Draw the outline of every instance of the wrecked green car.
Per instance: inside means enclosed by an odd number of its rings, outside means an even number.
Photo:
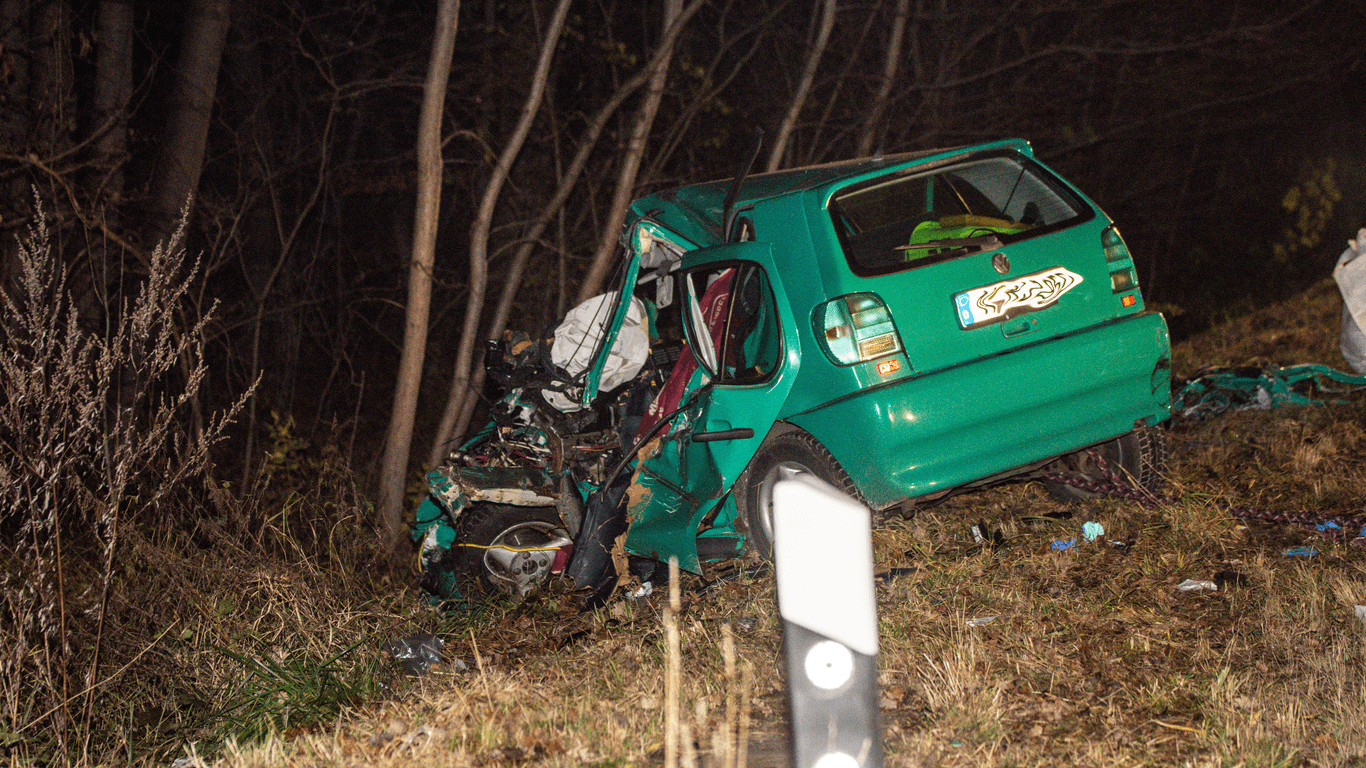
[[[560,573],[602,598],[633,569],[643,583],[654,565],[676,557],[681,569],[699,573],[703,562],[771,552],[771,489],[779,479],[807,472],[843,489],[880,514],[902,513],[956,492],[1015,478],[1043,478],[1058,495],[1086,495],[1084,479],[1117,476],[1149,489],[1158,483],[1167,445],[1159,425],[1170,417],[1170,348],[1165,320],[1144,307],[1133,261],[1114,223],[1083,194],[1038,162],[1025,140],[1007,140],[976,146],[863,159],[686,186],[636,200],[630,208],[615,290],[582,304],[552,335],[510,336],[489,351],[488,372],[506,391],[489,426],[429,476],[431,495],[419,510],[413,536],[421,541],[428,589],[445,598],[480,586],[524,593]]]

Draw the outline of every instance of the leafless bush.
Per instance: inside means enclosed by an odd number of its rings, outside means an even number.
[[[183,322],[184,298],[198,276],[198,263],[187,264],[179,232],[152,253],[149,272],[131,298],[112,308],[103,334],[82,328],[61,259],[55,254],[40,204],[36,222],[18,244],[18,275],[3,291],[3,315],[0,319],[0,543],[0,686],[0,748],[19,741],[66,763],[91,760],[90,737],[99,717],[98,696],[126,666],[101,658],[111,591],[123,574],[136,573],[141,532],[193,497],[193,482],[206,477],[211,450],[247,397],[196,427],[190,412],[205,376],[204,331],[213,309],[196,321]]]

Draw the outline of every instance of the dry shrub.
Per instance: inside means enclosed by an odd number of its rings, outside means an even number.
[[[148,533],[197,504],[213,446],[246,398],[206,420],[196,419],[196,399],[205,376],[204,333],[211,311],[195,322],[184,323],[185,299],[199,272],[179,246],[180,233],[154,251],[134,297],[111,309],[108,327],[100,334],[82,327],[60,257],[55,253],[40,206],[36,222],[17,246],[18,277],[4,292],[0,336],[0,532],[3,536],[0,635],[0,739],[22,744],[25,755],[43,760],[86,761],[100,753],[101,733],[116,731],[109,695],[128,661],[149,648],[110,648],[121,623],[110,620],[109,609],[121,590],[120,577],[146,567],[140,555],[150,547]]]

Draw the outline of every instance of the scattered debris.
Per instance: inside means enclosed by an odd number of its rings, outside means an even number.
[[[1319,554],[1319,550],[1311,546],[1301,546],[1288,549],[1282,552],[1282,556],[1293,557],[1312,557]]]
[[[1184,592],[1211,591],[1218,591],[1219,588],[1215,581],[1205,580],[1187,579],[1177,586],[1178,590]]]
[[[977,627],[989,624],[997,620],[998,616],[993,615],[993,616],[980,617],[967,620],[966,622],[966,626],[971,627]]]
[[[1356,618],[1366,624],[1366,605],[1354,605],[1354,611]]]
[[[1088,542],[1092,542],[1104,535],[1105,531],[1104,527],[1100,523],[1088,521],[1083,524],[1082,528],[1083,538]]]
[[[969,528],[970,534],[976,544],[968,550],[967,554],[972,554],[984,547],[994,551],[1004,545],[1006,540],[1003,532],[999,529],[992,531],[983,520]]]
[[[1362,332],[1366,323],[1366,259],[1357,258],[1366,252],[1366,228],[1362,228],[1354,239],[1348,241],[1347,249],[1342,253],[1332,273],[1344,300],[1339,345],[1344,358],[1357,373],[1366,374],[1366,335]]]
[[[1075,536],[1067,540],[1055,540],[1050,544],[1053,551],[1066,551],[1075,547],[1077,543],[1077,539]]]
[[[1266,409],[1287,405],[1320,405],[1329,403],[1340,404],[1345,401],[1318,399],[1317,394],[1329,395],[1344,394],[1366,387],[1366,377],[1351,375],[1319,364],[1303,364],[1272,369],[1253,366],[1203,368],[1188,379],[1174,381],[1179,387],[1173,394],[1173,407],[1184,418],[1191,421],[1201,421],[1229,410]],[[1339,388],[1331,387],[1332,382],[1343,386]]]
[[[429,671],[431,666],[442,663],[441,652],[444,642],[433,633],[424,633],[405,638],[389,641],[384,648],[411,675],[422,675]]]

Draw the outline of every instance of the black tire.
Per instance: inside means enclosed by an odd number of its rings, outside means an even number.
[[[772,489],[777,481],[801,472],[813,475],[857,499],[861,498],[852,480],[830,453],[816,440],[805,432],[793,431],[769,437],[757,452],[737,484],[736,497],[740,526],[746,535],[748,550],[771,562],[773,558]]]
[[[456,545],[459,581],[463,589],[500,592],[523,595],[548,580],[556,549],[571,541],[563,524],[554,509],[491,504],[476,504],[460,515]],[[504,548],[502,557],[491,550]],[[507,550],[532,550],[523,552],[511,552]]]
[[[1157,496],[1163,492],[1169,457],[1169,439],[1163,428],[1145,426],[1095,447],[1065,455],[1045,469],[1045,486],[1051,495],[1063,502],[1087,501],[1098,497],[1100,493],[1075,485],[1074,483],[1106,484],[1112,481],[1096,460],[1095,455],[1103,456],[1113,473],[1124,485]]]

